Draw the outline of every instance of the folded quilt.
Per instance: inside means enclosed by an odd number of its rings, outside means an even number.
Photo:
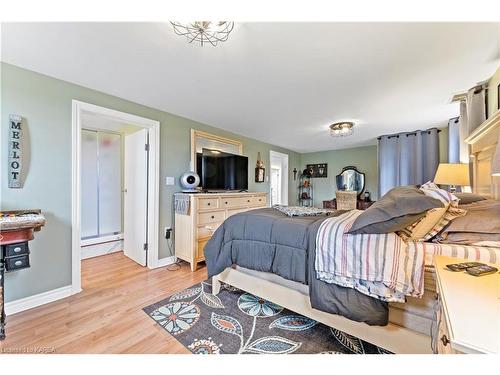
[[[330,210],[321,209],[312,207],[298,206],[294,206],[278,205],[276,204],[271,207],[281,212],[290,217],[299,216],[316,216],[324,214],[329,214]]]
[[[317,278],[325,282],[355,289],[364,294],[388,302],[405,302],[405,296],[419,297],[423,295],[423,283],[425,254],[416,247],[405,243],[396,233],[378,234],[362,234],[352,235],[347,233],[356,219],[363,211],[353,210],[339,216],[330,218],[323,221],[318,231],[316,239],[316,252],[315,269]]]

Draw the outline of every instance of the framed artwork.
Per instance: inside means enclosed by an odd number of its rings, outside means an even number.
[[[305,167],[310,173],[310,177],[313,178],[326,178],[327,176],[327,163],[323,163],[321,164],[309,164]]]
[[[255,169],[255,182],[260,183],[264,182],[265,178],[265,168],[257,167]]]

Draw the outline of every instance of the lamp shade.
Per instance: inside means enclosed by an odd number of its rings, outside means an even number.
[[[448,185],[469,186],[470,184],[469,172],[469,168],[467,164],[454,164],[440,163],[436,172],[434,180],[436,184]]]
[[[492,176],[500,176],[500,136],[499,134],[499,139],[496,146],[496,150],[492,160]]]

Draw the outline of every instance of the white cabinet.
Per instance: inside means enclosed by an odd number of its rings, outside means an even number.
[[[227,218],[235,214],[254,209],[267,207],[267,193],[211,193],[207,194],[189,194],[190,205],[190,209],[188,214],[175,213],[175,256],[190,263],[192,271],[195,271],[198,263],[205,260],[204,253],[204,247],[215,231]]]

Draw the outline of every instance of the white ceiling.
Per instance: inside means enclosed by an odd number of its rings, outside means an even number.
[[[300,152],[336,149],[372,144],[378,135],[445,125],[448,119],[458,114],[457,105],[449,103],[452,94],[461,92],[492,75],[500,63],[500,23],[243,23],[237,24],[228,41],[216,47],[189,45],[184,38],[174,34],[170,23],[32,23],[2,24],[2,61],[91,88]],[[327,129],[329,124],[339,120],[356,120],[354,136],[341,139],[329,137]]]

